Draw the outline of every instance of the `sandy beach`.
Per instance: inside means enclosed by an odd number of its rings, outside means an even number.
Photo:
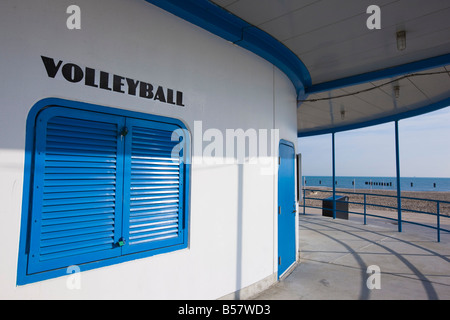
[[[396,191],[391,190],[343,189],[337,188],[335,192],[339,195],[344,195],[349,197],[349,202],[364,203],[364,194],[352,194],[353,192],[358,193],[367,193],[366,199],[367,203],[388,206],[392,208],[385,208],[367,205],[367,209],[373,209],[385,211],[397,211],[397,204]],[[306,199],[306,205],[321,207],[322,203],[321,200],[332,196],[332,188],[318,187],[307,188],[306,195],[307,198],[319,199],[317,200]],[[407,210],[408,209],[432,213],[436,213],[436,202],[432,201],[428,201],[408,199],[402,198],[402,209]],[[401,196],[404,197],[437,200],[450,202],[450,192],[430,192],[408,191],[402,191]],[[440,214],[450,216],[450,203],[440,203]],[[349,208],[350,211],[363,208],[363,205],[350,203]],[[307,189],[322,190],[324,191],[310,191]],[[376,195],[385,195],[385,197],[373,196]],[[346,192],[350,192],[350,194],[344,193]]]

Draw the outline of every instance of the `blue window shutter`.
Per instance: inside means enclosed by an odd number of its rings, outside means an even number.
[[[28,274],[119,256],[122,250],[116,245],[122,232],[123,158],[124,144],[118,134],[125,121],[124,117],[57,107],[49,107],[40,112],[36,121],[33,188],[33,201],[32,206]]]
[[[125,149],[124,194],[124,231],[124,236],[126,243],[122,250],[126,254],[167,247],[183,243],[184,221],[184,165],[178,152],[173,152],[174,148],[179,142],[179,137],[172,141],[172,135],[177,126],[170,124],[138,119],[127,118],[127,126],[129,133],[126,138]]]

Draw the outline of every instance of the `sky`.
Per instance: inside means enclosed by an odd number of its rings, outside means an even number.
[[[399,137],[401,170],[400,177],[450,177],[450,107],[448,107],[431,113],[399,121]],[[395,126],[392,122],[384,124],[351,131],[342,132],[335,135],[336,165],[336,176],[358,176],[389,177],[396,176],[395,141]],[[332,176],[331,134],[314,137],[298,138],[299,151],[302,155],[302,172],[304,176]]]

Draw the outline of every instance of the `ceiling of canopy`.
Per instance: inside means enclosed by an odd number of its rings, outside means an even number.
[[[381,29],[370,30],[366,23],[372,12],[366,13],[373,0],[347,0],[343,1],[323,0],[212,0],[218,5],[274,37],[298,56],[310,73],[313,88],[319,84],[355,76],[444,55],[450,53],[450,2],[446,0],[381,0],[376,3],[380,7]],[[400,76],[392,77],[350,86],[346,86],[311,94],[301,100],[311,100],[298,105],[298,130],[300,134],[319,132],[325,132],[358,124],[366,124],[377,119],[389,119],[389,116],[433,105],[450,97],[450,66],[441,67],[420,71],[429,75],[413,76],[396,81]],[[406,31],[406,49],[401,51],[397,47],[397,31]],[[340,98],[331,97],[344,96]]]
[[[430,111],[450,105],[450,0],[379,0],[375,2],[380,9],[381,29],[369,29],[366,24],[374,12],[366,12],[374,0],[195,0],[185,0],[182,5],[176,0],[147,0],[233,42],[231,24],[242,30],[242,37],[237,43],[271,61],[279,61],[292,54],[302,65],[299,69],[288,62],[283,64],[281,68],[295,82],[296,73],[305,87],[299,90],[298,117],[298,136],[312,135],[355,128],[401,118]],[[252,29],[265,34],[270,38],[255,33],[262,41],[249,45],[245,42]],[[406,48],[399,51],[397,37],[399,31],[406,31]],[[173,10],[173,6],[184,6],[182,14]],[[261,42],[270,42],[269,50]],[[276,54],[267,55],[266,50]],[[185,15],[186,10],[193,14]]]

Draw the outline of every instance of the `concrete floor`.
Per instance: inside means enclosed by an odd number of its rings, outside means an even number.
[[[396,225],[385,220],[369,221],[370,225],[364,225],[361,220],[351,216],[349,221],[322,217],[318,211],[299,216],[300,263],[289,276],[252,299],[259,300],[325,299],[340,300],[392,299],[401,300],[425,300],[450,299],[450,237],[448,233],[442,235],[440,244],[436,240],[435,231],[422,227],[410,228],[405,225],[402,233],[398,233]],[[378,266],[380,271],[379,276],[367,273],[368,266]],[[370,276],[373,284],[380,283],[381,289],[368,289],[367,282]]]

